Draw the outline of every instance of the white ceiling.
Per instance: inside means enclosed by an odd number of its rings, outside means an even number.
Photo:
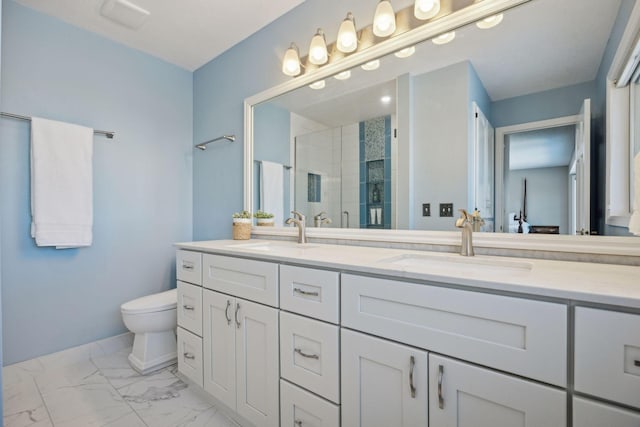
[[[515,170],[544,168],[555,167],[565,167],[569,166],[573,156],[575,144],[576,126],[564,126],[559,127],[523,132],[509,135],[508,142],[509,155],[508,160],[509,170]]]
[[[621,0],[533,0],[507,12],[502,23],[493,29],[480,30],[474,24],[457,30],[456,39],[447,45],[437,46],[427,40],[416,47],[416,53],[408,59],[399,59],[391,55],[382,59],[380,68],[375,71],[365,72],[358,67],[352,70],[352,78],[342,82],[329,77],[325,90],[315,91],[305,87],[289,93],[274,102],[279,105],[306,116],[321,123],[334,124],[347,124],[346,118],[351,119],[356,116],[353,105],[358,105],[354,98],[355,93],[362,95],[367,87],[377,92],[382,84],[394,80],[397,76],[407,73],[417,75],[467,60],[471,62],[476,70],[491,99],[495,101],[591,81],[595,79]],[[351,102],[343,102],[339,97],[351,97]],[[381,106],[381,115],[386,114]]]
[[[218,0],[128,0],[132,3],[150,12],[150,16],[140,29],[132,30],[103,17],[100,12],[104,0],[14,0],[19,3],[141,51],[145,52],[192,71],[198,68],[303,2],[305,0],[244,0],[240,1]]]

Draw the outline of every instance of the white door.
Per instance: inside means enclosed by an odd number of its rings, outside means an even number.
[[[203,290],[203,332],[204,388],[207,392],[233,409],[236,405],[236,363],[235,348],[236,326],[234,319],[235,298],[208,290]]]
[[[237,316],[236,343],[237,403],[236,412],[257,426],[272,427],[279,426],[279,369],[278,310],[237,298],[236,303]]]
[[[429,427],[566,427],[566,392],[521,379],[443,357],[429,354]]]
[[[485,220],[486,227],[483,230],[489,231],[493,231],[494,211],[494,129],[486,117],[474,102],[474,142],[473,185],[471,186],[473,193],[471,203],[468,207],[469,210],[479,209],[481,215]]]
[[[342,425],[352,427],[419,427],[428,425],[427,366],[427,352],[347,330],[342,328],[342,344],[341,357],[342,379]]]
[[[585,99],[580,112],[580,120],[576,127],[576,181],[577,191],[576,195],[577,203],[577,213],[576,234],[590,234],[590,180],[591,120],[591,103],[590,99]]]

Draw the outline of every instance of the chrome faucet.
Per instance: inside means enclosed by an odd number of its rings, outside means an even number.
[[[322,227],[323,224],[329,224],[332,222],[331,219],[326,216],[326,212],[323,211],[318,214],[314,216],[314,226],[318,228]]]
[[[307,243],[306,232],[306,217],[299,212],[295,211],[291,211],[293,217],[288,218],[284,223],[289,224],[294,223],[298,228],[298,243],[303,244]]]
[[[472,219],[466,210],[462,209],[458,209],[461,213],[461,217],[457,219],[455,224],[457,228],[462,228],[461,255],[464,256],[474,256],[473,241],[473,234]]]

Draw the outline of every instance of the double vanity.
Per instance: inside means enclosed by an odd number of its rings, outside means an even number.
[[[268,240],[234,241],[224,240],[177,244],[176,266],[178,283],[178,366],[180,374],[226,406],[244,426],[428,426],[627,427],[640,425],[640,267],[487,256],[468,257],[447,253]]]

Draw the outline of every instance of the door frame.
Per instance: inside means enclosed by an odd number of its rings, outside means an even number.
[[[504,155],[505,141],[506,137],[512,134],[530,131],[560,127],[574,125],[578,125],[581,119],[581,115],[571,115],[545,120],[523,123],[514,125],[495,128],[496,143],[495,144],[495,199],[495,232],[504,232],[504,221],[505,217],[504,206]]]

